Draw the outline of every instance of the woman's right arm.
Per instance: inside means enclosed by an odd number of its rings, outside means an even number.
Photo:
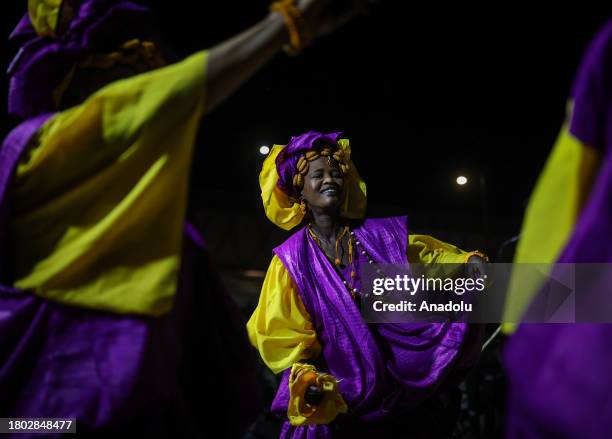
[[[274,255],[263,284],[258,306],[247,324],[248,334],[252,344],[257,348],[264,362],[275,373],[286,371],[274,405],[278,410],[286,413],[290,423],[295,426],[311,424],[327,424],[333,421],[339,413],[346,413],[347,407],[338,389],[338,381],[331,375],[318,371],[310,362],[319,355],[321,348],[309,316],[301,300],[297,287],[278,257]]]
[[[294,363],[318,357],[321,348],[310,318],[301,300],[297,287],[278,257],[274,256],[267,272],[262,288],[258,305],[247,324],[247,329],[250,341],[259,352],[264,363],[276,374],[292,367]]]

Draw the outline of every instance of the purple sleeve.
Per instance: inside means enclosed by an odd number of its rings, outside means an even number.
[[[569,131],[583,143],[599,149],[604,149],[612,137],[612,125],[610,121],[610,110],[612,87],[612,21],[609,21],[599,32],[589,45],[584,54],[572,88],[571,98],[573,102],[573,107]]]
[[[287,410],[289,401],[289,377],[291,368],[287,368],[286,370],[282,372],[282,379],[275,397],[272,403],[272,407],[271,408],[273,413],[282,418],[286,418],[287,414]]]

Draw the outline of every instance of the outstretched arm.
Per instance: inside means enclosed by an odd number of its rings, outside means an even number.
[[[277,54],[284,45],[289,43],[289,33],[283,16],[276,12],[270,12],[267,17],[252,27],[210,49],[208,58],[207,81],[206,114],[227,98]],[[352,17],[355,13],[354,9],[348,10],[339,17],[331,12],[331,0],[301,0],[296,3],[300,12],[301,32],[309,38],[316,38],[332,31]]]

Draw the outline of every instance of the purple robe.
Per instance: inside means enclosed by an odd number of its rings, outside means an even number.
[[[17,162],[28,142],[49,115],[26,121],[9,134],[0,152],[0,417],[53,417],[76,418],[78,433],[95,433],[105,436],[116,433],[171,437],[198,436],[209,430],[212,422],[224,426],[228,437],[236,437],[260,409],[252,362],[244,360],[252,357],[243,322],[230,298],[224,290],[208,257],[203,239],[192,225],[186,223],[181,266],[175,303],[171,312],[161,317],[123,315],[63,305],[11,287],[5,243],[10,204],[9,184]],[[17,434],[18,439],[29,435]]]
[[[304,228],[274,250],[296,284],[305,307],[312,319],[322,351],[316,363],[319,370],[330,373],[339,380],[339,389],[348,405],[351,416],[362,433],[367,426],[377,425],[374,431],[378,433],[401,417],[409,418],[408,413],[445,386],[457,382],[450,377],[456,372],[471,365],[479,353],[476,340],[466,324],[458,323],[430,324],[369,324],[364,321],[358,307],[330,262]],[[379,263],[408,264],[406,253],[408,239],[406,217],[367,219],[353,231],[373,260]],[[280,436],[287,438],[322,438],[335,436],[333,425],[318,425],[292,427],[286,419]],[[289,370],[286,370],[272,407],[274,412],[285,418],[289,399],[288,382]],[[414,431],[405,430],[405,435],[415,433],[414,438],[427,433],[413,425]],[[425,437],[435,437],[432,431]]]
[[[609,324],[564,324],[548,325],[521,325],[509,342],[505,351],[505,366],[509,379],[508,415],[506,424],[508,438],[608,438],[612,436],[612,400],[610,396],[612,363],[610,344],[612,328]],[[587,145],[600,149],[603,159],[589,198],[580,215],[567,245],[559,259],[561,263],[603,263],[612,262],[612,137],[612,20],[599,33],[585,53],[572,93],[574,106],[569,128],[572,135]],[[610,284],[608,275],[599,279],[591,279],[592,284],[587,288],[578,289],[576,293],[581,301],[588,302],[592,296],[609,302]]]

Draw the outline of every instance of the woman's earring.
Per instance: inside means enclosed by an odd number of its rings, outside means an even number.
[[[300,202],[300,212],[305,216],[307,212],[307,208],[306,203],[303,197],[302,199],[301,197]]]

